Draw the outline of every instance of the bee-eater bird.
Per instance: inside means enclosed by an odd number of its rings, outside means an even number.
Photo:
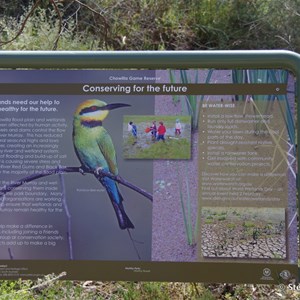
[[[103,126],[103,121],[109,113],[109,111],[117,108],[130,106],[131,105],[119,103],[108,104],[103,101],[95,99],[87,100],[80,104],[75,111],[73,123],[73,142],[76,154],[82,165],[82,170],[94,171],[103,170],[117,176],[118,172],[115,149],[111,138],[109,134]],[[134,226],[125,212],[123,204],[123,198],[119,190],[117,183],[111,178],[104,176],[98,176],[94,175],[101,183],[105,187],[114,209],[118,220],[119,226],[122,229],[134,228]]]

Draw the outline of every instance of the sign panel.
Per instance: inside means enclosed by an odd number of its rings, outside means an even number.
[[[295,92],[293,74],[287,70],[277,69],[196,69],[119,70],[0,70],[0,181],[1,185],[0,224],[0,278],[35,278],[45,274],[65,271],[68,279],[120,280],[143,280],[270,283],[275,284],[297,279],[298,267],[296,184]]]

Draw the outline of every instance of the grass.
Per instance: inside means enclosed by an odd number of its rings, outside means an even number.
[[[129,136],[124,143],[124,146],[128,146],[132,145],[136,142],[136,138],[132,137],[134,136]]]
[[[215,299],[212,293],[201,284],[191,283],[175,283],[153,282],[142,282],[138,283],[132,282],[102,282],[88,281],[82,282],[78,281],[52,280],[58,277],[54,275],[49,275],[44,278],[35,281],[27,280],[9,281],[3,280],[0,287],[0,300],[21,300],[38,299],[42,300],[47,299],[57,299],[61,300],[68,299],[102,300],[106,299],[123,300],[143,299],[147,300],[158,299],[162,300],[175,299],[198,299],[202,300],[209,299]]]
[[[236,224],[232,223],[229,223],[225,226],[227,226],[227,228],[231,229],[235,229],[236,228]]]
[[[183,139],[176,140],[170,139],[169,141],[167,138],[165,142],[161,141],[156,142],[146,148],[136,148],[135,154],[131,155],[126,153],[124,156],[126,158],[149,159],[189,159],[191,154],[190,149],[191,145],[189,140],[182,138]],[[131,143],[129,140],[126,144]]]
[[[249,221],[244,221],[243,223],[243,227],[247,228],[251,228],[255,227],[255,224],[253,222]]]
[[[267,299],[271,300],[284,299],[298,299],[299,292],[286,289],[285,291],[280,290],[277,285],[260,285],[256,286],[251,284],[238,285],[230,284],[213,284],[189,283],[181,283],[175,282],[171,283],[159,282],[110,282],[88,281],[83,282],[77,281],[54,280],[49,282],[55,275],[50,275],[44,278],[34,281],[27,280],[11,281],[5,280],[1,282],[0,289],[0,300],[29,300],[34,299],[38,300],[51,299],[67,300],[71,299],[98,300],[150,300],[154,299],[161,300],[205,300],[226,299],[230,300],[243,299]]]
[[[190,116],[186,115],[161,115],[163,116],[157,115],[126,115],[123,117],[123,121],[125,128],[129,122],[132,121],[138,125],[140,123],[148,122],[150,127],[153,121],[157,121],[157,126],[159,125],[158,122],[163,121],[165,126],[168,127],[174,127],[176,119],[180,119],[180,122],[183,123],[190,124],[191,120]]]
[[[196,217],[195,225],[193,225],[191,207],[191,199],[189,191],[189,179],[188,161],[186,164],[185,173],[178,174],[178,184],[180,191],[180,198],[183,217],[187,241],[190,246],[196,244],[199,227],[199,216]],[[183,96],[177,95],[172,96],[174,103],[181,103],[181,114],[188,114],[191,118],[191,129],[193,133],[197,131],[200,118],[200,107],[204,99],[204,95],[199,96],[197,95],[186,95]],[[169,70],[169,76],[170,82],[173,84],[177,83],[184,84],[196,84],[200,83],[199,73],[196,69],[194,75],[189,75],[190,72],[185,70],[176,71],[174,70]],[[209,83],[213,73],[213,69],[209,69],[205,79],[205,83]],[[182,185],[182,181],[185,181],[186,187],[186,193],[183,192]]]
[[[214,222],[214,220],[212,219],[207,218],[205,221],[205,224],[213,224]]]
[[[234,211],[231,213],[236,216],[240,216],[242,214],[238,213],[240,212]]]
[[[136,144],[130,135],[123,135],[123,158],[150,159],[190,159],[191,155],[190,127],[191,121],[190,116],[164,115],[125,115],[123,119],[123,128],[127,129],[127,124],[131,121],[137,125],[137,137]],[[160,121],[163,121],[165,128],[166,126],[167,131],[165,135],[165,142],[161,141],[152,142],[151,133],[145,133],[145,129],[151,126],[153,121],[157,122],[157,129]],[[179,137],[175,137],[175,123],[178,118],[184,128],[184,131]]]
[[[183,217],[186,236],[188,245],[192,246],[196,244],[197,243],[198,229],[198,216],[197,218],[194,226],[193,228],[192,216],[191,201],[190,190],[190,186],[188,178],[188,176],[182,179],[180,175],[179,168],[179,164],[177,164],[177,174],[179,191],[180,197],[180,201],[182,212]],[[186,197],[184,197],[183,181],[184,179],[186,190]],[[185,165],[186,168],[185,173],[188,174],[188,166],[186,163]]]
[[[217,217],[218,222],[219,221],[223,221],[226,220],[226,216],[222,215],[224,216],[221,216]]]

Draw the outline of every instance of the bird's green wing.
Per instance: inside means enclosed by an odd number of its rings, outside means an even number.
[[[98,142],[98,145],[101,152],[108,165],[109,169],[109,170],[112,174],[117,175],[118,173],[117,163],[116,158],[115,149],[111,138],[109,134],[106,131],[102,133],[97,142]]]

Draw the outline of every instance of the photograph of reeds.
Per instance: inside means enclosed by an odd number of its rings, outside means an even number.
[[[201,255],[206,258],[237,258],[260,259],[286,259],[286,241],[285,218],[285,210],[282,208],[246,208],[234,207],[230,208],[224,207],[203,207],[201,211],[201,250]]]
[[[163,116],[164,115],[173,116],[175,122],[172,124],[175,136],[176,122],[178,118],[182,126],[184,122],[184,117],[188,116],[190,127],[191,154],[190,159],[163,159],[153,161],[153,202],[152,225],[152,261],[197,261],[197,255],[196,250],[198,231],[197,215],[198,203],[198,156],[199,152],[198,143],[198,126],[200,115],[200,106],[203,99],[202,95],[159,95],[155,97],[155,115]],[[156,77],[161,79],[155,83],[179,83],[183,84],[194,83],[208,83],[214,70],[207,70],[200,72],[193,70],[172,71],[158,70],[156,73]]]
[[[209,259],[220,258],[226,260],[230,258],[253,259],[297,259],[296,245],[292,243],[297,240],[297,230],[295,198],[296,191],[294,166],[295,168],[294,99],[288,95],[198,95],[160,95],[155,97],[155,115],[173,115],[179,117],[186,115],[191,116],[191,160],[153,160],[153,203],[152,226],[152,261],[205,261]],[[205,83],[293,83],[293,77],[283,70],[214,70],[185,70],[157,71],[158,83],[200,84]],[[226,127],[207,128],[208,115],[226,114]],[[201,211],[202,207],[217,209],[224,206],[237,207],[236,212],[239,216],[227,209],[222,216],[207,214],[208,220]],[[217,145],[225,154],[216,154],[217,150],[206,149],[208,135],[214,135],[221,144]],[[244,240],[244,250],[233,251],[218,249],[235,245],[239,237],[238,243]],[[221,158],[229,157],[232,152],[239,158],[233,163],[225,165]],[[215,108],[208,107],[210,103],[217,103],[229,107],[215,112]],[[224,177],[231,187],[225,190],[221,180],[215,181]],[[249,166],[247,168],[239,166],[240,162]],[[232,140],[242,142],[229,145]],[[230,242],[227,233],[232,233]],[[205,181],[198,179],[206,175]],[[244,186],[252,191],[248,194]],[[265,122],[266,116],[273,117]],[[232,189],[240,189],[241,194]],[[269,207],[267,212],[261,207]],[[210,239],[215,231],[215,239]],[[214,174],[220,174],[217,179]],[[213,134],[207,130],[214,130]],[[221,236],[217,235],[219,229]]]

